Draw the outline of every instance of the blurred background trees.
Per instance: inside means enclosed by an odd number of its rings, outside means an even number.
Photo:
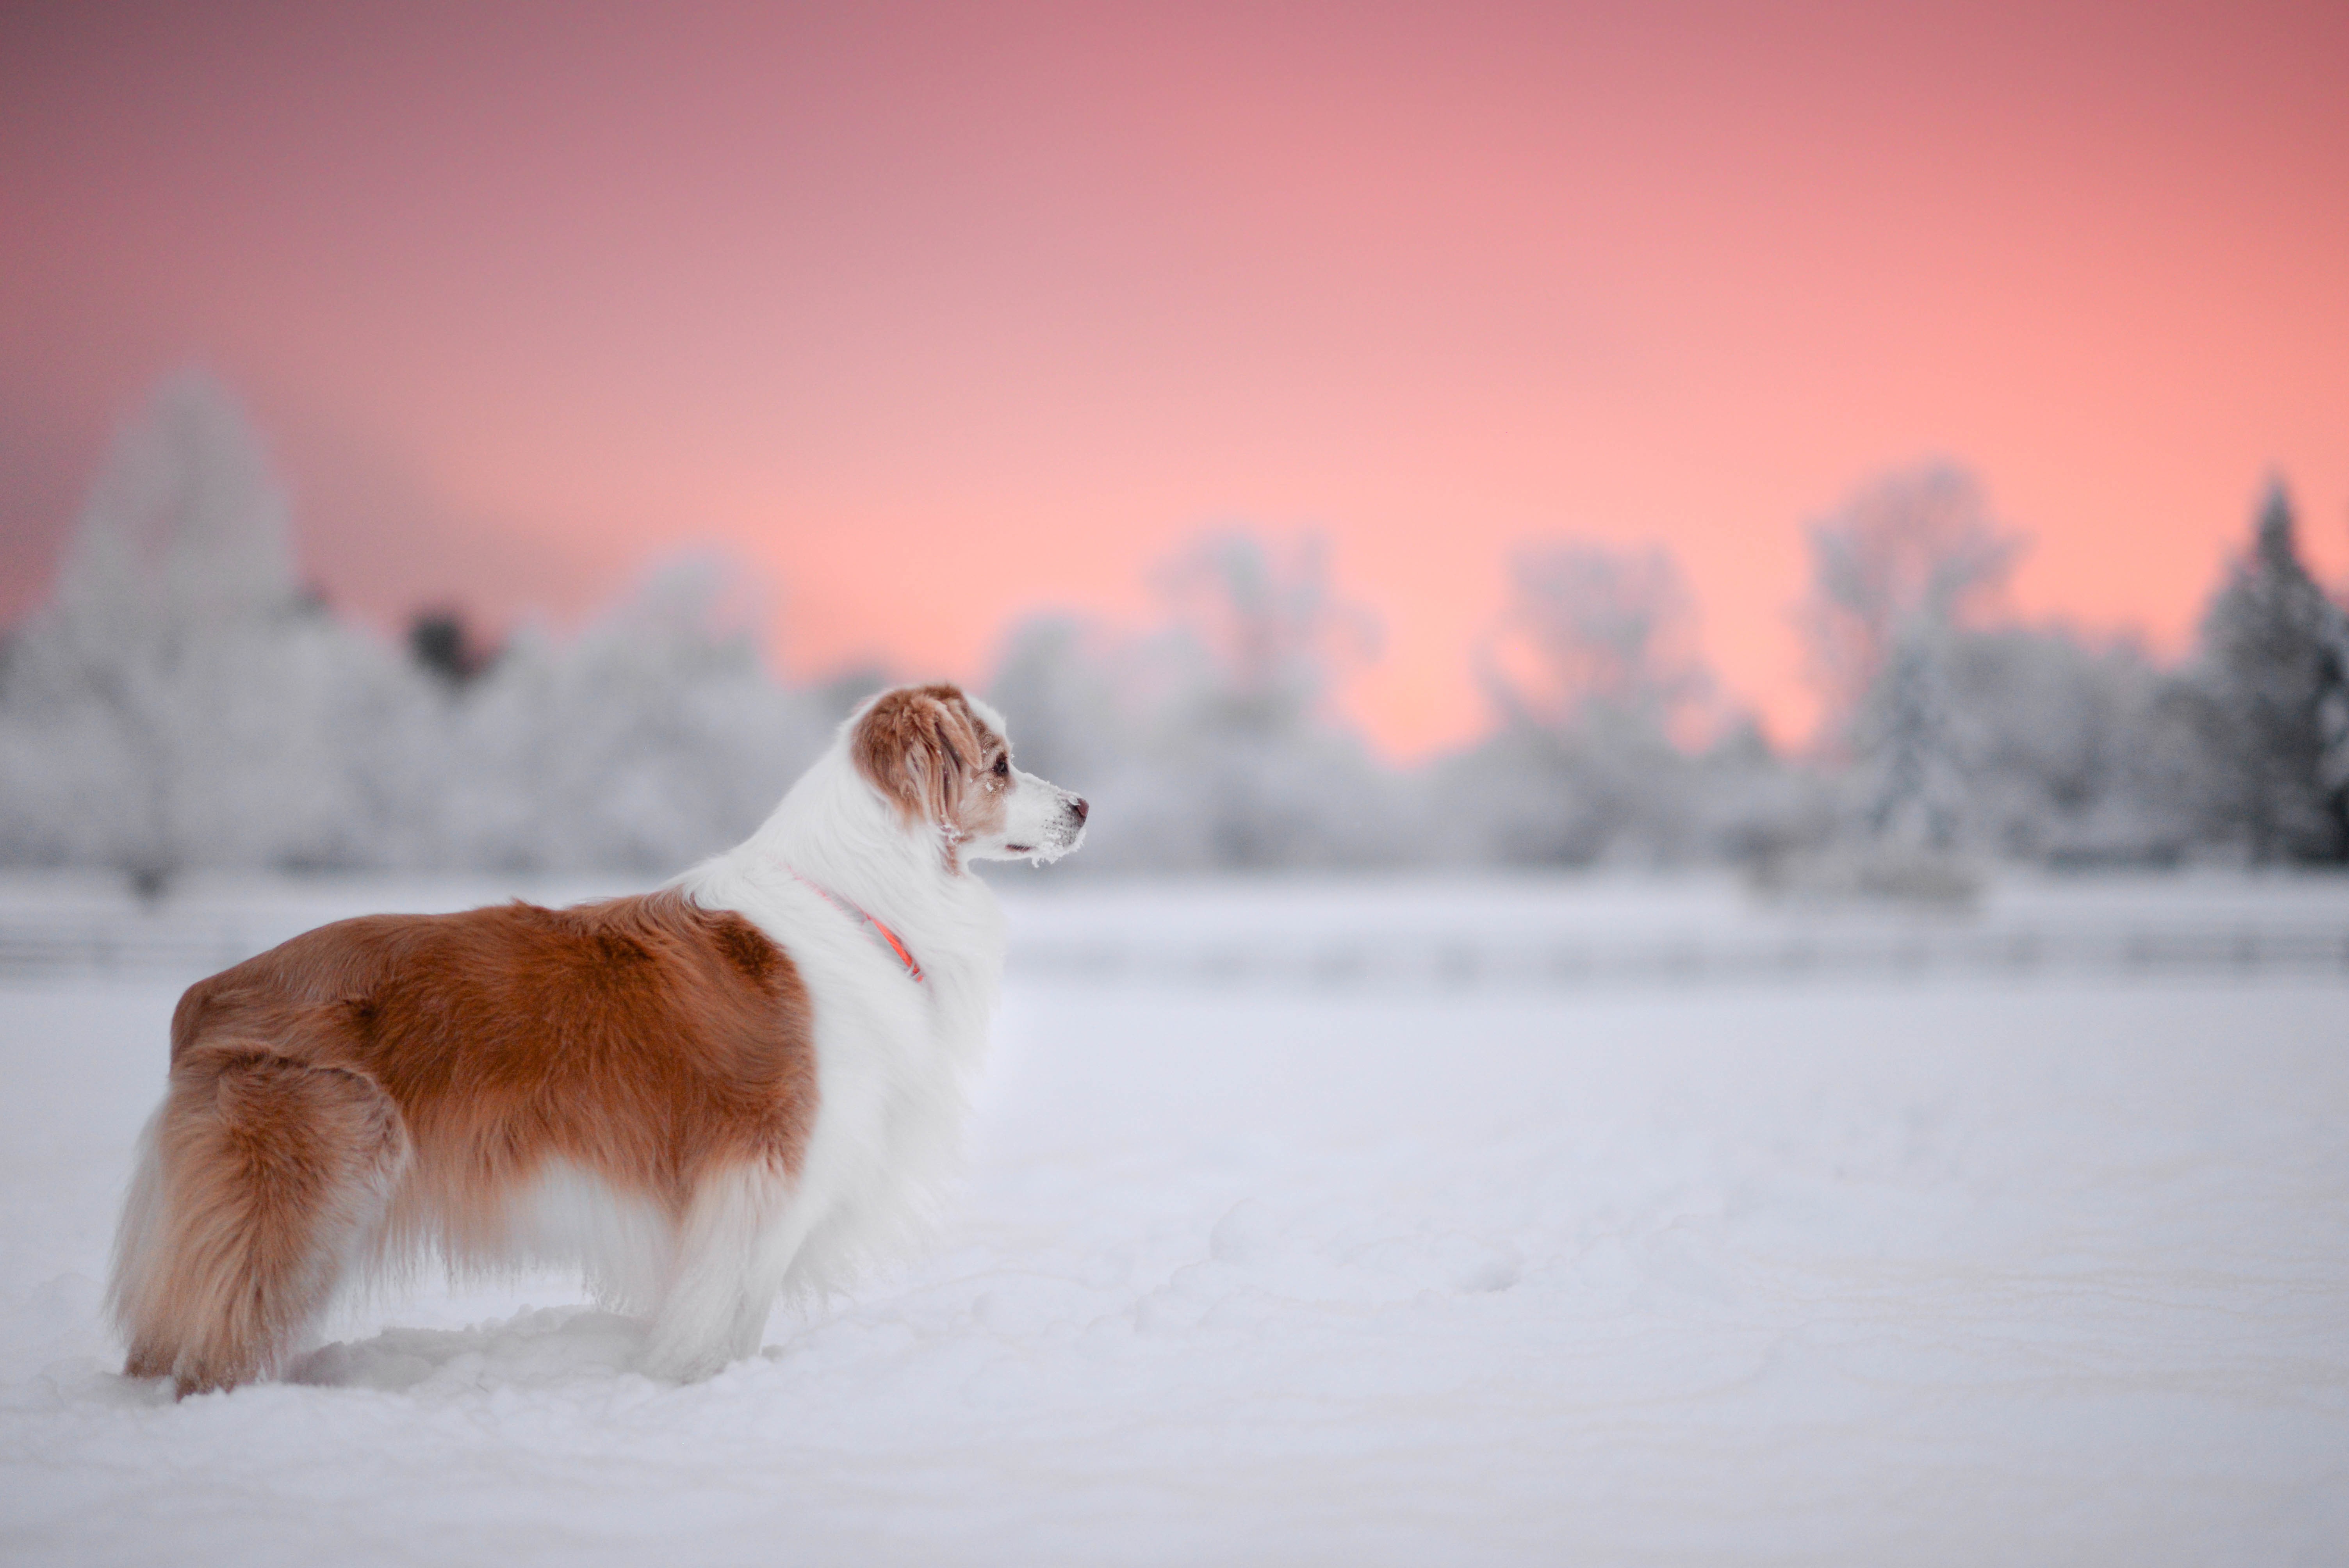
[[[2203,836],[2240,843],[2255,861],[2343,862],[2349,860],[2349,628],[2341,607],[2318,587],[2298,556],[2295,516],[2281,481],[2271,486],[2258,516],[2251,550],[2235,562],[2205,614],[2199,648],[2180,695],[2204,763],[2190,781]]]
[[[1015,628],[988,693],[1011,720],[1021,766],[1119,805],[1099,818],[1085,855],[1096,867],[1200,871],[1396,863],[1413,856],[1403,780],[1380,766],[1330,707],[1340,675],[1375,651],[1377,629],[1370,615],[1333,593],[1324,546],[1309,536],[1281,549],[1244,531],[1204,537],[1162,567],[1156,583],[1164,618],[1159,627],[1126,637],[1067,616],[1039,617]]]
[[[109,865],[150,894],[197,868],[669,870],[746,834],[829,736],[820,700],[768,681],[759,664],[748,614],[728,601],[724,562],[673,566],[603,622],[566,643],[525,628],[494,658],[448,610],[419,616],[401,651],[344,622],[298,583],[285,501],[248,420],[218,383],[192,372],[167,381],[124,429],[107,459],[61,564],[53,601],[10,634],[0,670],[0,858],[11,863]]]
[[[377,738],[405,717],[397,660],[336,622],[297,582],[285,501],[243,412],[214,381],[189,373],[165,381],[114,442],[63,558],[53,599],[12,635],[0,698],[0,851],[14,861],[109,864],[151,894],[184,869],[217,865],[337,863],[355,850],[375,811]]]
[[[1378,648],[1375,621],[1337,593],[1323,544],[1231,531],[1202,538],[1160,570],[1158,623],[1134,631],[1052,614],[1013,627],[987,688],[1013,720],[1022,766],[1083,790],[1102,805],[1083,867],[1093,872],[1384,866],[1742,865],[1781,882],[1807,867],[1860,882],[2002,861],[2047,864],[2349,861],[2349,617],[2302,563],[2289,495],[2275,483],[2211,600],[2193,654],[2165,670],[2133,642],[2014,621],[2002,592],[2023,545],[1963,469],[1932,465],[1883,476],[1810,529],[1814,582],[1799,613],[1826,717],[1813,753],[1780,753],[1702,663],[1694,605],[1671,555],[1553,539],[1511,559],[1506,605],[1475,652],[1493,717],[1483,739],[1413,769],[1383,764],[1335,708],[1337,690]],[[0,639],[0,863],[111,867],[149,895],[200,868],[671,871],[745,835],[885,671],[859,669],[795,686],[762,668],[750,574],[721,558],[674,562],[575,636],[527,625],[492,641],[447,604],[419,611],[398,643],[347,624],[300,583],[286,500],[244,413],[215,381],[191,373],[167,380],[121,432],[94,484],[47,603]]]
[[[1696,756],[1718,729],[1712,676],[1696,654],[1695,615],[1680,571],[1668,551],[1618,552],[1586,544],[1555,543],[1519,551],[1510,563],[1510,598],[1495,634],[1480,653],[1481,675],[1497,719],[1493,736],[1440,767],[1430,797],[1444,856],[1485,864],[1588,865],[1613,861],[1665,865],[1702,857],[1721,847],[1705,841],[1702,808],[1712,791]]]
[[[1811,527],[1813,584],[1801,615],[1816,677],[1826,698],[1826,745],[1849,763],[1856,827],[1870,840],[1907,850],[1948,853],[1978,830],[1969,820],[1971,758],[1958,708],[1957,671],[1968,635],[1994,613],[2021,542],[1991,521],[1979,486],[1961,469],[1936,466],[1885,477],[1857,493],[1837,514]]]

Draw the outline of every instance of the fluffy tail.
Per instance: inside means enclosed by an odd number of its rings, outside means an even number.
[[[117,1237],[109,1295],[113,1315],[129,1349],[126,1376],[174,1377],[178,1395],[236,1386],[273,1369],[303,1328],[323,1310],[346,1271],[374,1237],[408,1155],[408,1138],[395,1104],[373,1081],[357,1072],[303,1065],[262,1047],[218,1046],[188,1052],[174,1065],[167,1098],[142,1134],[139,1164]]]

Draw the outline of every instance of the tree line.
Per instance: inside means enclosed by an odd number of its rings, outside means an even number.
[[[1929,466],[1880,478],[1810,528],[1812,581],[1800,622],[1828,715],[1817,744],[1800,755],[1775,749],[1698,656],[1691,596],[1670,553],[1556,542],[1511,559],[1507,612],[1472,652],[1495,721],[1479,742],[1407,770],[1384,765],[1333,710],[1336,686],[1376,647],[1375,622],[1335,594],[1322,546],[1234,532],[1203,539],[1161,571],[1164,624],[1139,634],[1066,615],[1016,625],[987,687],[1014,720],[1024,763],[1099,801],[1090,872],[1384,866],[1529,867],[1737,865],[1769,885],[1931,894],[1962,890],[1985,864],[2349,863],[2349,617],[2303,565],[2289,495],[2275,482],[2209,604],[2192,653],[2166,667],[2128,639],[2096,641],[2003,614],[2002,591],[2022,548],[1962,469]],[[217,384],[192,374],[167,381],[117,439],[67,547],[50,599],[0,640],[0,863],[111,867],[150,893],[197,868],[666,872],[727,845],[751,828],[880,673],[791,686],[762,670],[753,619],[716,561],[675,564],[574,638],[527,628],[490,647],[453,611],[421,612],[396,646],[346,624],[299,582],[287,505],[244,415]]]

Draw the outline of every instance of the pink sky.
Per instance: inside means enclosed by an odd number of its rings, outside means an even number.
[[[788,8],[16,5],[0,30],[0,614],[36,599],[109,427],[163,370],[201,360],[247,398],[295,487],[306,562],[336,598],[387,624],[426,599],[577,616],[678,547],[723,546],[774,584],[777,661],[800,676],[875,654],[902,672],[982,678],[1011,619],[1050,606],[1143,621],[1149,566],[1206,527],[1324,532],[1342,592],[1383,622],[1384,653],[1345,693],[1348,708],[1400,755],[1463,739],[1485,723],[1468,651],[1500,610],[1510,550],[1552,537],[1670,544],[1689,573],[1714,666],[1790,737],[1812,714],[1789,614],[1806,577],[1803,528],[1873,473],[1930,457],[1965,462],[2033,546],[2016,579],[2019,609],[2180,645],[2270,471],[2290,478],[2320,568],[2349,566],[2349,6],[1785,6]]]

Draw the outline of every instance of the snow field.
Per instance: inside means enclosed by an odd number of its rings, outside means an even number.
[[[2320,977],[2181,982],[2049,978],[1990,989],[1939,982],[1421,994],[1014,982],[972,1132],[969,1171],[926,1253],[827,1307],[771,1321],[763,1355],[696,1387],[657,1386],[629,1370],[640,1333],[557,1279],[355,1305],[289,1382],[181,1402],[119,1378],[97,1299],[131,1139],[157,1095],[172,985],[16,985],[0,1001],[0,1554],[25,1563],[1771,1563],[2330,1562],[2349,1523],[2349,985]]]

